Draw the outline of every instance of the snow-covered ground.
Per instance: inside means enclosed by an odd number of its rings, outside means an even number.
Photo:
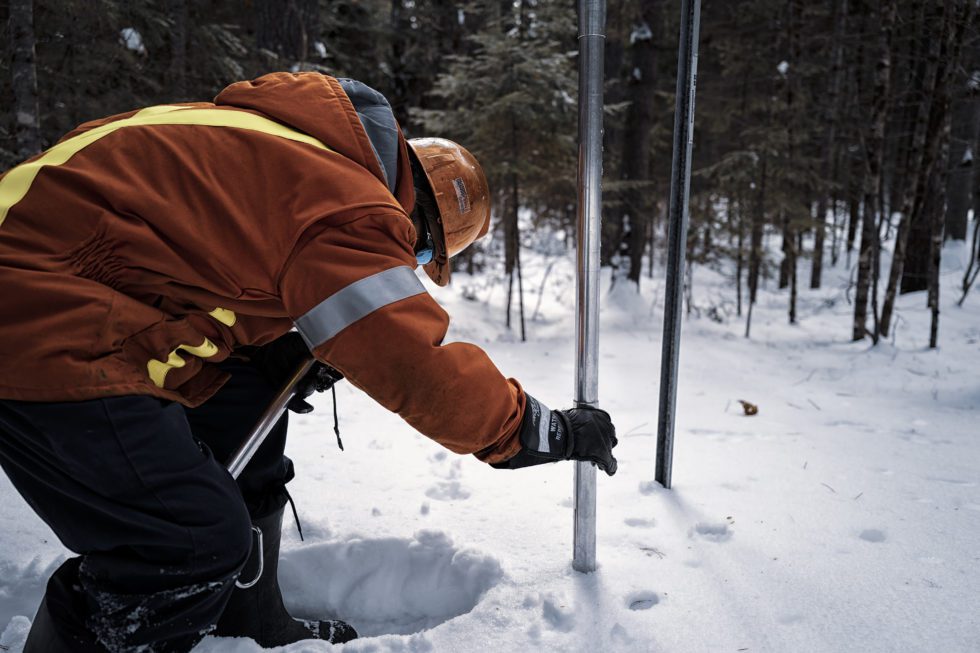
[[[279,577],[295,616],[347,618],[364,636],[343,651],[644,651],[693,652],[980,651],[980,369],[980,288],[958,309],[962,250],[947,249],[939,350],[928,350],[928,317],[923,293],[900,298],[895,338],[872,347],[869,341],[851,343],[846,270],[828,270],[824,291],[805,290],[805,262],[801,262],[799,325],[786,324],[786,295],[769,286],[761,291],[750,340],[743,338],[744,319],[734,318],[731,283],[705,268],[695,272],[694,299],[703,317],[684,321],[673,491],[653,483],[663,283],[645,279],[640,295],[622,283],[611,293],[603,282],[600,399],[619,427],[619,474],[598,479],[598,572],[586,576],[571,570],[572,464],[502,472],[442,450],[345,383],[337,393],[346,453],[335,447],[328,397],[318,398],[318,412],[294,418],[289,450],[299,474],[292,487],[308,539],[302,543],[288,527]],[[572,262],[561,256],[555,260],[526,344],[502,327],[504,288],[458,274],[451,288],[431,290],[455,318],[451,336],[484,346],[501,369],[551,407],[569,406],[573,387]],[[0,475],[0,629],[7,625],[0,643],[18,652],[48,574],[67,553]],[[207,638],[196,650],[205,653],[249,653],[260,649],[248,640]],[[547,260],[529,255],[525,267],[530,318]],[[280,650],[294,652],[333,650],[324,643],[306,642]],[[739,399],[758,404],[759,414],[745,417]]]

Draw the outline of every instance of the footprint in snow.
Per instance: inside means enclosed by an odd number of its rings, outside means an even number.
[[[635,528],[652,528],[656,526],[656,522],[654,519],[634,518],[627,518],[623,521],[627,526]]]
[[[551,629],[563,632],[569,632],[575,628],[575,621],[573,613],[567,609],[565,605],[557,600],[551,598],[544,600],[542,608],[543,617]]]
[[[705,522],[698,522],[689,532],[689,537],[693,538],[697,537],[708,541],[717,542],[723,542],[732,538],[734,532],[728,523],[724,522],[713,523]]]
[[[887,537],[884,531],[877,529],[865,529],[859,534],[859,538],[865,541],[873,543],[880,543],[886,541]]]
[[[610,630],[610,639],[621,644],[630,644],[634,641],[627,630],[622,625],[617,622]]]
[[[641,610],[647,610],[660,603],[660,598],[656,593],[648,592],[642,592],[630,596],[627,600],[627,604],[630,610],[638,611]]]
[[[458,459],[453,461],[448,465],[444,465],[439,468],[433,467],[433,474],[446,480],[459,479],[462,475],[462,460]]]
[[[471,496],[470,492],[464,488],[458,481],[438,482],[435,486],[431,487],[425,492],[426,496],[432,499],[443,501],[465,500]]]

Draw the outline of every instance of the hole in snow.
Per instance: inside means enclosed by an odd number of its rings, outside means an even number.
[[[438,531],[420,531],[411,539],[390,538],[369,540],[357,539],[300,546],[283,552],[279,576],[287,606],[294,618],[335,618],[349,621],[363,637],[387,634],[409,634],[430,628],[472,610],[486,591],[498,583],[504,574],[496,558],[475,551],[457,549],[447,535]]]
[[[866,529],[860,533],[859,537],[863,540],[874,543],[880,543],[886,540],[886,535],[882,530],[876,529]]]
[[[705,540],[717,542],[723,542],[728,540],[732,537],[733,531],[726,522],[712,523],[698,522],[689,533],[690,537],[699,537]]]
[[[660,599],[658,595],[654,593],[640,593],[632,596],[628,599],[628,606],[630,610],[647,610],[660,603]]]
[[[575,626],[575,621],[573,612],[567,608],[564,604],[555,599],[549,599],[544,600],[542,607],[543,617],[552,629],[562,632],[569,632],[573,630]]]

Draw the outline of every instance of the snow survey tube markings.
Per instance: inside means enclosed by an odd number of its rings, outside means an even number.
[[[487,591],[499,583],[504,575],[498,560],[480,552],[457,548],[447,534],[433,530],[422,530],[411,539],[385,538],[367,540],[355,537],[288,549],[283,552],[280,568],[280,580],[288,609],[297,617],[330,616],[347,620],[364,636],[391,634],[405,635],[428,629],[473,610]]]

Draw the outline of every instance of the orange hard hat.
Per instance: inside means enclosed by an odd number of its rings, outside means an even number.
[[[458,144],[443,138],[420,138],[408,140],[409,148],[416,158],[424,174],[438,209],[438,216],[431,216],[438,224],[429,224],[434,246],[432,261],[424,265],[425,272],[437,285],[444,286],[448,284],[450,276],[449,259],[486,234],[489,229],[491,213],[489,189],[486,177],[480,164],[470,152]]]

